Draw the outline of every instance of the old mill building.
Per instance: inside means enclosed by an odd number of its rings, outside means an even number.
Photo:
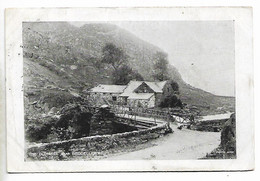
[[[126,85],[108,85],[100,84],[97,86],[93,88],[88,91],[90,97],[95,100],[96,103],[101,102],[107,102],[111,104],[125,105],[131,107],[143,107],[148,108],[157,107],[161,102],[162,98],[169,95],[174,94],[174,91],[172,87],[169,82],[170,81],[153,82],[143,81],[131,81]]]

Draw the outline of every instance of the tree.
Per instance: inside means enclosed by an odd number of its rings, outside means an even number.
[[[139,73],[135,71],[127,65],[127,56],[123,50],[117,47],[113,44],[108,42],[102,50],[102,62],[108,64],[110,64],[113,68],[114,69],[112,73],[113,77],[112,82],[117,85],[125,85],[129,83],[129,81],[134,79],[139,80],[143,80],[143,78]]]
[[[131,79],[132,80],[134,79],[142,82],[143,78],[138,72],[136,72],[129,67],[130,66],[123,64],[125,65],[123,65],[119,68],[118,69],[118,70],[113,72],[113,84],[120,85],[125,85],[129,83]]]
[[[172,107],[170,108],[177,107],[183,108],[183,106],[181,100],[175,95],[170,95],[165,97],[164,97],[162,101],[159,106],[163,108],[168,107]]]
[[[155,80],[157,80],[161,81],[169,79],[168,72],[168,61],[167,54],[166,54],[163,52],[157,52],[154,56],[155,61],[154,66],[154,72],[153,76]]]
[[[109,43],[105,45],[102,50],[102,62],[105,63],[109,64],[113,67],[116,72],[122,64],[126,61],[126,56],[122,49],[121,49],[117,47],[113,44],[111,43]]]
[[[170,84],[172,88],[175,92],[179,93],[179,87],[178,83],[172,80],[170,80]]]

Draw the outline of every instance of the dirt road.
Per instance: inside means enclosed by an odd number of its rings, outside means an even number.
[[[190,159],[196,159],[204,157],[208,153],[209,153],[220,144],[220,132],[203,132],[190,130],[186,129],[178,130],[176,125],[171,124],[172,129],[173,128],[174,132],[156,140],[152,141],[153,146],[140,150],[132,152],[127,153],[123,153],[119,155],[108,157],[107,160],[154,160],[152,159],[159,160]]]

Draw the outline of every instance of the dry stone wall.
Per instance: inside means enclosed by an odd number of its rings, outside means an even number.
[[[78,158],[83,159],[93,159],[96,155],[100,154],[104,154],[108,152],[113,152],[121,148],[125,148],[134,147],[139,144],[145,143],[153,139],[159,138],[159,137],[172,132],[171,127],[170,129],[168,122],[163,124],[143,130],[121,133],[110,135],[101,135],[88,137],[84,137],[79,139],[75,139],[64,141],[50,143],[46,144],[36,145],[27,148],[26,160],[69,160]]]
[[[110,111],[109,107],[102,107],[98,109],[97,108],[94,114],[91,119],[90,126],[90,136],[99,135],[112,134],[113,132],[113,121],[116,119],[115,114]]]

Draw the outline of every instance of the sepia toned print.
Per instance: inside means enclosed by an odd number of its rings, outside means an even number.
[[[72,22],[68,21],[58,22],[22,22],[22,29],[24,110],[25,161],[42,161],[50,160],[54,161],[99,160],[165,160],[236,159],[235,71],[235,46],[234,21],[150,21]]]

